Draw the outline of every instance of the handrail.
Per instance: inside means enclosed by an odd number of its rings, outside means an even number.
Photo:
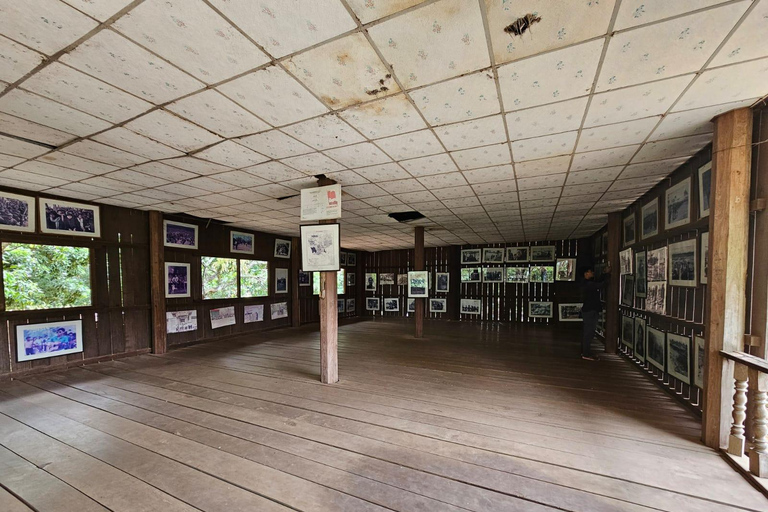
[[[732,352],[720,351],[720,354],[725,358],[741,364],[762,373],[768,373],[768,360],[743,352]]]

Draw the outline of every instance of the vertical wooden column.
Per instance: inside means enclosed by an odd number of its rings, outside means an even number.
[[[449,289],[447,305],[448,314],[451,321],[458,321],[460,318],[459,310],[460,312],[461,268],[461,246],[455,245],[450,247],[449,272],[450,276],[449,281]]]
[[[337,272],[320,272],[320,295],[319,299],[320,321],[321,383],[330,384],[338,382],[338,314],[337,291]],[[322,220],[320,224],[333,224],[336,220]]]
[[[619,312],[620,300],[620,276],[619,253],[621,249],[622,231],[622,212],[617,212],[609,213],[607,230],[608,234],[608,250],[607,261],[611,270],[610,281],[606,291],[606,308],[605,347],[606,353],[616,353],[618,349],[618,341],[620,330],[620,316]]]
[[[728,112],[715,118],[709,228],[709,249],[710,253],[705,326],[706,350],[703,398],[702,439],[705,444],[713,448],[727,447],[734,385],[732,374],[733,365],[723,360],[718,351],[742,351],[745,331],[747,254],[749,244],[748,240],[752,126],[752,113],[749,107]]]
[[[297,327],[301,325],[301,317],[300,300],[299,296],[300,288],[298,280],[298,274],[301,267],[300,239],[293,236],[291,246],[291,259],[290,270],[291,274],[289,281],[291,284],[291,323],[292,327]]]
[[[165,265],[163,235],[163,220],[162,213],[158,211],[149,211],[149,218],[150,287],[151,297],[152,341],[152,351],[156,354],[164,354],[167,350],[166,304],[165,299]]]
[[[423,226],[417,226],[415,229],[415,245],[414,266],[414,270],[420,271],[425,269],[424,236],[424,230]],[[423,330],[425,311],[425,301],[422,297],[415,299],[415,338],[423,338]]]
[[[754,213],[753,236],[753,249],[751,313],[751,320],[750,333],[757,337],[758,344],[750,349],[750,353],[768,360],[768,267],[762,259],[768,252],[768,209],[764,204]],[[753,194],[752,198],[756,203],[768,201],[768,109],[764,109],[759,117],[759,129],[755,131],[758,135],[753,170]]]

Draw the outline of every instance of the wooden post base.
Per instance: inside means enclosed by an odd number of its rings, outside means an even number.
[[[750,462],[750,472],[754,475],[760,478],[768,478],[768,453],[759,453],[755,451],[752,451],[749,456]]]
[[[745,445],[745,441],[744,437],[739,437],[730,435],[728,444],[727,453],[736,457],[741,457],[744,455]]]

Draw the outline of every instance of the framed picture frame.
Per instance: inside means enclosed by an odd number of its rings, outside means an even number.
[[[427,298],[429,293],[428,282],[429,284],[429,272],[425,271],[408,271],[408,297],[413,298]]]
[[[345,313],[345,299],[341,298],[337,298],[337,313],[342,314],[340,313]]]
[[[519,263],[528,262],[529,260],[530,246],[516,246],[514,247],[507,247],[506,252],[505,261],[508,263]]]
[[[555,273],[556,274],[555,279],[558,281],[575,281],[576,265],[576,258],[558,258],[556,262]]]
[[[635,296],[641,298],[645,298],[647,294],[647,253],[643,250],[635,252]]]
[[[367,297],[366,300],[366,310],[369,311],[379,311],[381,310],[380,299],[381,298],[375,297]]]
[[[298,270],[298,285],[301,287],[307,286],[312,286],[312,272],[306,272],[302,270]]]
[[[704,232],[701,234],[700,249],[700,280],[699,278],[701,284],[708,284],[708,279],[709,241],[709,232]]]
[[[356,312],[356,300],[353,298],[349,298],[351,299],[346,299],[346,312],[348,313],[352,313]]]
[[[712,161],[708,162],[698,169],[699,208],[699,218],[704,218],[710,216],[711,186],[711,173]]]
[[[275,240],[274,257],[277,258],[290,259],[291,255],[291,246],[292,242],[290,240],[286,240],[277,238]],[[305,268],[305,270],[310,270],[308,269]]]
[[[441,298],[430,298],[429,301],[429,313],[443,313],[447,312],[447,299]]]
[[[245,305],[243,311],[244,324],[251,323],[260,322],[264,321],[264,304],[259,304],[257,305]]]
[[[529,283],[555,283],[555,267],[550,265],[532,265],[529,269]]]
[[[36,230],[36,201],[35,197],[14,194],[6,192],[0,192],[0,210],[3,214],[0,217],[0,230],[4,230],[20,232],[30,232],[34,233]]]
[[[377,288],[377,273],[365,273],[365,285],[364,287],[365,291],[371,291],[375,292]]]
[[[435,292],[440,293],[449,293],[450,273],[446,272],[436,272],[435,276]]]
[[[345,252],[340,252],[339,255],[340,266],[347,266],[347,253]]]
[[[379,273],[379,282],[380,286],[392,286],[396,284],[396,279],[394,273]]]
[[[528,314],[529,318],[553,318],[553,302],[549,301],[530,301]]]
[[[460,313],[470,315],[480,315],[482,311],[482,301],[479,299],[460,299]]]
[[[636,240],[636,227],[635,216],[634,212],[628,216],[623,219],[623,233],[624,245],[625,247],[634,244]]]
[[[275,319],[288,318],[288,302],[281,302],[279,303],[274,303],[270,304],[270,314],[271,314],[270,318],[274,320]]]
[[[530,255],[529,262],[554,262],[556,259],[556,247],[551,245],[547,246],[530,246]]]
[[[620,259],[620,275],[631,274],[633,273],[633,252],[631,248],[627,248],[619,253]]]
[[[485,248],[482,250],[483,254],[483,263],[504,263],[505,255],[505,248]]]
[[[352,273],[347,273],[346,276],[347,282],[347,286],[350,287],[356,286],[356,275],[353,271]]]
[[[340,224],[300,225],[302,269],[306,271],[336,272],[341,269],[340,260]]]
[[[647,251],[646,269],[647,281],[650,282],[667,281],[667,247],[660,247],[662,248]]]
[[[355,266],[357,265],[356,258],[356,253],[347,252],[347,266]]]
[[[642,206],[641,213],[641,239],[646,239],[658,234],[659,230],[659,198],[657,197]]]
[[[407,286],[408,284],[408,278],[407,274],[397,274],[397,286]]]
[[[506,267],[506,274],[505,278],[507,283],[528,283],[529,279],[530,267]]]
[[[99,206],[42,197],[38,199],[40,222],[40,229],[42,233],[100,238],[100,210]]]
[[[634,307],[635,276],[630,274],[626,274],[621,276],[622,282],[622,286],[621,305],[628,307]]]
[[[697,283],[697,270],[698,266],[697,255],[697,239],[690,239],[683,241],[669,244],[669,284],[673,286],[690,287],[696,287]]]
[[[406,299],[407,307],[407,313],[415,313],[416,309],[415,304],[415,300],[417,300],[412,298],[408,298]]]
[[[16,326],[16,345],[17,351],[16,358],[17,362],[22,362],[48,358],[83,352],[83,331],[82,320],[72,320],[33,324],[20,324]]]
[[[504,269],[500,267],[484,267],[482,270],[482,281],[485,283],[504,283]]]
[[[198,249],[198,225],[167,220],[163,220],[163,238],[165,247],[169,247],[194,250]]]
[[[399,312],[400,308],[399,297],[391,297],[389,298],[384,298],[384,312]]]
[[[166,330],[167,334],[173,334],[185,332],[189,332],[197,330],[197,310],[193,309],[194,310],[170,311],[166,312]]]
[[[481,272],[480,268],[476,267],[470,267],[466,268],[462,268],[460,271],[460,279],[462,283],[477,283],[481,282]]]
[[[705,347],[705,338],[700,336],[694,336],[694,366],[693,377],[694,385],[703,390],[704,385],[704,364],[706,356]]]
[[[229,307],[214,308],[209,311],[210,320],[212,329],[215,329],[236,324],[235,307],[233,306],[227,306]]]
[[[690,199],[691,185],[691,178],[689,177],[667,189],[665,195],[666,210],[665,223],[665,229],[670,229],[690,223],[691,213],[691,203]]]
[[[288,293],[288,272],[289,272],[287,268],[275,268],[275,294],[284,294]]]
[[[481,257],[482,253],[481,249],[465,249],[461,251],[461,265],[470,264],[477,264],[481,263]]]
[[[634,321],[632,316],[622,315],[621,334],[620,339],[622,344],[631,349],[634,349]]]
[[[562,303],[557,305],[559,314],[558,317],[560,322],[583,322],[582,311],[583,303]]]
[[[666,315],[666,298],[667,282],[665,281],[647,282],[647,294],[645,302],[645,310],[649,312],[661,315]]]
[[[647,325],[646,330],[646,361],[660,370],[664,372],[666,368],[666,337],[664,332],[656,328]]]
[[[685,336],[667,332],[667,373],[678,380],[687,384],[691,384],[691,337]]]
[[[237,231],[230,231],[230,253],[247,254],[254,255],[255,234]]]
[[[165,262],[165,298],[189,298],[191,295],[190,284],[190,273],[191,265],[188,263]]]
[[[642,362],[645,362],[646,356],[645,357],[646,349],[645,350],[646,337],[645,333],[646,327],[646,320],[641,317],[634,317],[634,345],[633,349],[635,358]]]

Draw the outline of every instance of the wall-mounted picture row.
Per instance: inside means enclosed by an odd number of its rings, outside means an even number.
[[[387,286],[404,286],[409,287],[409,294],[411,289],[410,286],[411,281],[409,276],[413,271],[409,271],[409,274],[381,273],[365,273],[365,291],[376,292],[378,286],[384,287]],[[450,286],[450,274],[446,272],[435,272],[434,291],[438,293],[445,293],[449,292]],[[426,276],[427,290],[432,289],[433,279],[430,271],[417,271],[422,273]],[[347,285],[354,285],[355,280],[353,276],[352,282]],[[428,295],[420,295],[419,296],[425,297]],[[347,274],[350,275],[354,276],[354,274]],[[416,295],[411,296],[416,298]]]
[[[166,312],[167,334],[173,334],[194,331],[198,329],[197,310],[185,310],[181,311]],[[234,305],[220,308],[211,309],[209,313],[212,330],[237,324]],[[246,324],[265,321],[264,304],[243,306],[243,323]],[[270,319],[287,318],[288,302],[270,304]]]
[[[462,283],[552,283],[556,281],[575,281],[576,258],[562,258],[557,260],[556,265],[538,265],[507,267],[468,267],[460,269],[460,279]]]
[[[35,233],[38,227],[35,205],[37,200],[40,221],[39,228],[41,233],[89,237],[94,238],[100,237],[100,210],[98,206],[55,199],[43,198],[36,199],[32,196],[19,195],[6,192],[0,192],[0,230]]]
[[[556,260],[556,246],[519,246],[518,247],[471,249],[465,249],[461,251],[461,264],[468,265],[482,263],[505,263],[536,262],[551,262]]]
[[[700,241],[695,238],[672,243],[667,246],[647,251],[641,250],[634,252],[631,247],[620,252],[620,275],[635,275],[634,288],[634,295],[645,298],[652,283],[665,282],[672,286],[689,287],[696,287],[698,283],[707,284],[709,234],[706,232],[701,235]],[[699,251],[699,242],[701,246]]]

